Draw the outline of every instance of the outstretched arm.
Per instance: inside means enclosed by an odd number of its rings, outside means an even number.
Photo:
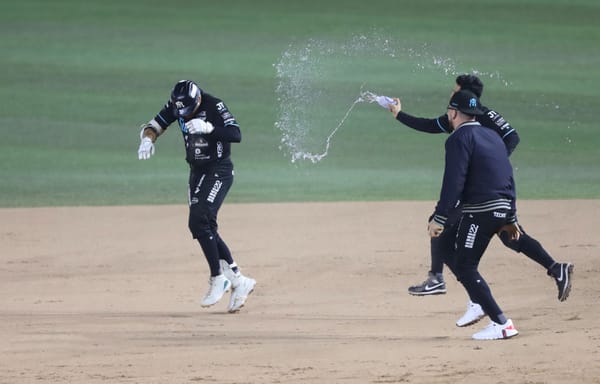
[[[399,121],[410,128],[423,132],[430,133],[450,133],[449,123],[446,115],[445,114],[435,119],[421,118],[415,117],[404,112],[402,110],[401,100],[398,98],[394,98],[395,104],[391,104],[389,110],[395,117]]]
[[[404,112],[400,111],[396,116],[396,119],[405,125],[409,127],[418,131],[429,133],[450,133],[451,131],[449,127],[447,116],[443,115],[435,119],[421,118],[415,117]]]

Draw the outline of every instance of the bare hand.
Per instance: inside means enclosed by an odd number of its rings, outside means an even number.
[[[508,235],[510,240],[515,241],[519,240],[520,236],[522,232],[517,222],[509,224],[507,224],[501,227],[498,233],[507,232]]]
[[[394,102],[395,102],[394,104],[390,104],[389,107],[390,112],[396,117],[397,115],[401,110],[401,102],[399,98],[393,98]]]
[[[428,225],[428,230],[430,237],[435,238],[435,237],[439,237],[442,233],[444,229],[444,227],[436,222],[432,220],[431,220]]]

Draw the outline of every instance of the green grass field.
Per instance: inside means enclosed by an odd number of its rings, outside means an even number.
[[[501,112],[520,134],[522,142],[512,157],[520,199],[600,198],[599,141],[594,115],[600,103],[600,29],[596,26],[600,11],[598,1],[373,1],[342,0],[291,2],[269,0],[247,1],[105,1],[99,2],[23,0],[4,4],[0,19],[0,77],[2,105],[0,112],[0,207],[186,203],[187,171],[179,130],[171,129],[159,139],[156,156],[146,162],[137,160],[139,125],[153,117],[167,99],[172,85],[181,78],[195,79],[206,91],[224,99],[242,126],[243,142],[232,148],[237,178],[227,202],[436,199],[442,177],[444,135],[421,134],[398,124],[380,107],[359,102],[333,138],[328,156],[319,163],[293,162],[280,147],[282,135],[276,124],[283,112],[306,104],[306,99],[280,105],[278,66],[284,52],[305,48],[310,41],[319,41],[334,49],[333,55],[313,55],[316,74],[323,76],[311,86],[316,104],[307,110],[315,143],[328,136],[356,98],[361,86],[402,98],[405,112],[432,118],[444,112],[456,73],[479,70],[486,85],[482,101]],[[397,54],[393,57],[361,48],[348,55],[341,49],[357,36],[367,36],[367,41],[386,39]]]

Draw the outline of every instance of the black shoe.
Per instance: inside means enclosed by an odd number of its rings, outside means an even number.
[[[438,277],[434,274],[430,273],[428,277],[424,282],[419,285],[412,286],[408,288],[409,294],[414,295],[427,295],[446,294],[446,287],[442,277]]]
[[[571,288],[571,276],[574,269],[574,265],[570,263],[557,263],[552,266],[548,272],[555,280],[557,285],[558,291],[558,300],[562,302],[566,300],[570,294]]]

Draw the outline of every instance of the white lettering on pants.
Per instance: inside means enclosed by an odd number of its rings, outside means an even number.
[[[220,180],[216,180],[215,183],[208,196],[207,199],[208,202],[213,203],[222,185],[222,183]]]
[[[471,224],[466,238],[465,244],[465,248],[473,248],[476,236],[479,226],[474,224]]]

